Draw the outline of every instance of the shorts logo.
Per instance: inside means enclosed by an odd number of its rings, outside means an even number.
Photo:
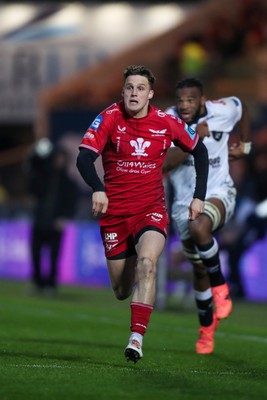
[[[152,220],[156,222],[160,222],[162,220],[163,216],[162,214],[158,213],[150,213],[146,215],[150,217],[151,217]]]
[[[105,240],[108,241],[114,241],[117,237],[117,233],[105,233]]]
[[[109,251],[113,249],[116,245],[117,244],[114,244],[110,245],[106,243],[105,246],[106,250]]]
[[[105,247],[107,251],[111,251],[117,244],[118,243],[117,236],[118,236],[117,233],[113,232],[114,233],[105,233],[104,238],[105,236]]]

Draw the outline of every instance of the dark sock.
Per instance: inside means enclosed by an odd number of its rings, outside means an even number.
[[[219,255],[219,247],[217,242],[214,238],[213,241],[208,244],[204,245],[198,245],[196,246],[196,250],[200,257],[204,265],[207,267],[210,279],[210,282],[212,287],[221,285],[225,283],[225,279],[222,273]]]
[[[209,326],[212,324],[213,318],[213,313],[212,296],[211,289],[209,289],[203,292],[195,291],[195,299],[197,307],[199,320],[201,326]]]

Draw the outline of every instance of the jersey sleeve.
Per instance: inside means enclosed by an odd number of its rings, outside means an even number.
[[[199,140],[199,136],[197,132],[189,126],[183,121],[179,118],[174,116],[170,116],[170,121],[172,136],[172,142],[173,142],[175,146],[179,146],[180,147],[186,152],[191,152],[195,147]]]
[[[242,103],[240,99],[238,97],[232,96],[233,97],[229,97],[230,118],[231,119],[232,119],[234,124],[235,124],[241,119],[242,115]]]
[[[237,122],[241,120],[242,114],[242,104],[239,98],[234,96],[230,96],[232,97],[223,98],[213,102],[216,115],[216,119],[217,129],[215,130],[220,130],[226,132],[231,132],[234,128]],[[209,126],[212,125],[213,121],[207,121]],[[215,124],[215,119],[214,121]]]
[[[178,117],[176,116],[178,116],[175,110],[175,106],[172,106],[168,107],[165,111],[165,113],[170,115]],[[172,141],[171,146],[172,147],[176,147],[174,143]]]
[[[84,148],[93,151],[99,155],[100,155],[108,139],[110,128],[112,125],[112,115],[106,113],[106,111],[101,112],[93,121],[90,125],[85,134],[79,146],[79,149]]]

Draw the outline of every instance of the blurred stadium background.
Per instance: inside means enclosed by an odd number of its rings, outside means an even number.
[[[90,189],[85,186],[76,170],[75,162],[81,137],[96,114],[106,106],[119,99],[122,82],[122,71],[129,64],[145,64],[153,70],[157,78],[154,105],[164,108],[173,102],[175,83],[185,75],[194,75],[203,80],[209,99],[232,95],[238,96],[247,103],[250,112],[253,141],[253,153],[247,160],[231,164],[232,174],[239,192],[239,197],[250,198],[260,204],[267,196],[267,2],[263,0],[194,0],[170,2],[150,1],[114,2],[110,1],[74,2],[0,2],[0,208],[0,279],[28,279],[30,272],[29,236],[34,200],[29,193],[25,163],[32,147],[39,139],[47,137],[55,144],[60,143],[71,153],[69,172],[79,184],[79,205],[75,219],[70,222],[66,231],[60,262],[60,282],[69,284],[76,283],[100,286],[109,285],[97,222],[90,218]],[[265,250],[267,239],[264,232],[260,239],[256,236],[242,258],[240,272],[244,287],[244,297],[249,300],[267,301],[267,270],[265,264]],[[189,267],[179,253],[179,244],[175,238],[168,243],[160,270],[159,279],[160,306],[164,306],[166,293],[178,290],[175,282],[184,280],[190,274]],[[239,228],[246,214],[240,213],[240,220],[223,232],[221,240],[232,240],[229,232]],[[257,182],[258,194],[248,192],[248,181]],[[226,250],[223,254],[224,269],[230,274]],[[168,268],[177,268],[177,275],[169,279]]]

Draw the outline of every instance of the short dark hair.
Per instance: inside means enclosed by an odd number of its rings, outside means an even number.
[[[202,82],[199,79],[195,78],[186,78],[181,80],[176,84],[175,90],[176,88],[176,90],[180,89],[185,88],[197,87],[202,95],[204,91]]]
[[[143,65],[129,65],[124,71],[124,80],[125,80],[130,76],[135,75],[139,75],[143,76],[147,78],[151,88],[152,89],[155,82],[155,77],[150,69]]]

